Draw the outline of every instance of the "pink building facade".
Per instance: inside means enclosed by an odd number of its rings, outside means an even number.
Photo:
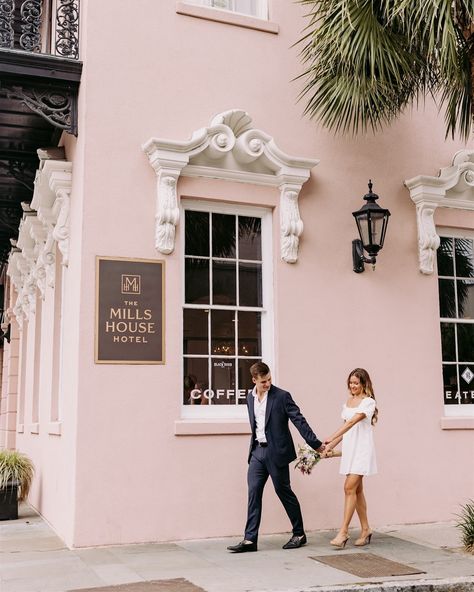
[[[346,379],[351,368],[365,367],[372,377],[380,413],[375,432],[379,473],[365,482],[372,526],[450,520],[474,492],[474,149],[445,137],[443,118],[429,100],[423,110],[406,112],[392,127],[372,136],[334,136],[302,116],[304,105],[296,100],[303,83],[293,79],[303,71],[295,44],[306,24],[303,7],[283,1],[199,2],[137,0],[132,9],[126,2],[82,0],[80,17],[82,74],[78,100],[78,135],[63,133],[58,148],[40,151],[32,200],[22,216],[17,240],[9,256],[5,278],[6,308],[12,338],[3,345],[0,446],[25,451],[37,467],[30,501],[70,547],[241,535],[245,520],[247,451],[250,431],[245,403],[251,363],[263,359],[271,366],[274,383],[290,391],[320,439],[336,430],[347,394]],[[336,458],[320,464],[309,478],[293,471],[292,482],[303,508],[306,530],[336,528],[342,515],[342,479]],[[369,178],[391,216],[375,271],[353,273],[351,249],[358,232],[351,213],[361,207]],[[289,523],[271,487],[265,493],[262,533],[289,531]]]

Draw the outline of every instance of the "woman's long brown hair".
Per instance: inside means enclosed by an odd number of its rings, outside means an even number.
[[[375,400],[375,396],[374,393],[371,379],[368,373],[365,369],[361,368],[357,368],[350,372],[347,381],[347,385],[349,389],[349,386],[351,377],[354,376],[358,378],[362,386],[364,393]],[[375,410],[371,420],[371,424],[374,425],[378,420],[378,410],[375,406]]]

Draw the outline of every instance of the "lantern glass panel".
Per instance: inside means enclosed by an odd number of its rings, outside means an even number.
[[[369,226],[367,218],[367,214],[363,214],[356,217],[356,221],[361,239],[364,246],[365,247],[370,243],[368,230]]]

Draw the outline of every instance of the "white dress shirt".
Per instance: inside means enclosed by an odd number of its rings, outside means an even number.
[[[257,441],[263,443],[267,442],[265,434],[265,418],[268,395],[268,393],[266,393],[261,401],[259,401],[258,397],[255,386],[252,393],[254,398],[254,413],[256,424],[256,437]]]

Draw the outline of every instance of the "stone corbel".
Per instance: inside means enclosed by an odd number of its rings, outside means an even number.
[[[69,255],[69,224],[70,198],[72,186],[72,164],[64,159],[64,150],[54,149],[38,149],[40,164],[35,183],[35,189],[31,206],[37,213],[37,218],[43,225],[46,234],[41,257],[45,272],[45,284],[54,288],[56,254],[55,253],[55,241],[57,241],[59,249],[62,255],[62,264],[67,266]]]
[[[180,160],[178,155],[173,155],[173,159],[168,160],[158,153],[158,150],[152,146],[146,153],[157,177],[155,208],[155,247],[157,251],[163,254],[169,254],[174,252],[176,228],[179,222],[180,214],[177,193],[177,182],[183,168],[189,160],[184,155]]]
[[[31,315],[36,313],[36,290],[37,288],[34,276],[34,267],[35,267],[32,253],[29,253],[27,257],[24,252],[23,252],[17,263],[21,274],[21,289],[18,296],[17,305],[16,303],[17,308],[22,310],[24,319],[28,319]]]
[[[434,270],[434,263],[436,256],[436,252],[440,243],[440,238],[437,234],[434,219],[434,215],[437,205],[429,202],[421,202],[416,205],[416,209],[418,233],[419,263],[419,268],[422,274],[432,274]]]
[[[9,260],[7,271],[7,275],[9,276],[17,294],[13,308],[13,313],[21,330],[23,326],[24,315],[23,308],[21,304],[22,281],[22,277],[20,269],[18,265],[19,260],[21,257],[21,251],[15,248],[11,253]]]
[[[56,256],[54,247],[55,243],[53,236],[53,227],[48,225],[47,230],[47,235],[42,256],[43,262],[45,267],[46,279],[46,283],[48,287],[54,288],[55,284],[55,272]]]
[[[175,229],[179,221],[179,211],[177,195],[177,182],[179,173],[162,170],[158,173],[157,186],[157,191],[155,217],[155,248],[160,252],[164,254],[169,254],[173,252],[175,241]]]
[[[293,184],[283,184],[280,188],[280,209],[281,259],[288,263],[296,263],[298,255],[299,238],[303,231],[303,222],[299,214],[298,201],[298,197],[301,187]]]
[[[436,253],[441,240],[437,234],[434,219],[434,213],[438,207],[474,211],[474,150],[466,149],[456,153],[453,158],[452,165],[441,169],[438,176],[429,176],[421,175],[405,181],[405,185],[410,193],[410,197],[416,206],[416,213],[418,236],[419,266],[421,273],[428,275],[434,273],[434,264]]]
[[[31,238],[33,239],[35,244],[34,249],[34,258],[32,275],[40,292],[43,301],[45,297],[46,279],[46,269],[43,255],[47,233],[46,229],[41,221],[36,217],[29,218],[30,223],[29,230]]]
[[[57,241],[59,249],[62,255],[62,265],[68,267],[69,257],[69,243],[70,227],[69,223],[70,211],[70,203],[71,185],[70,174],[66,180],[63,175],[52,173],[50,180],[50,186],[57,196],[53,206],[53,212],[56,218],[56,222],[51,236]]]

